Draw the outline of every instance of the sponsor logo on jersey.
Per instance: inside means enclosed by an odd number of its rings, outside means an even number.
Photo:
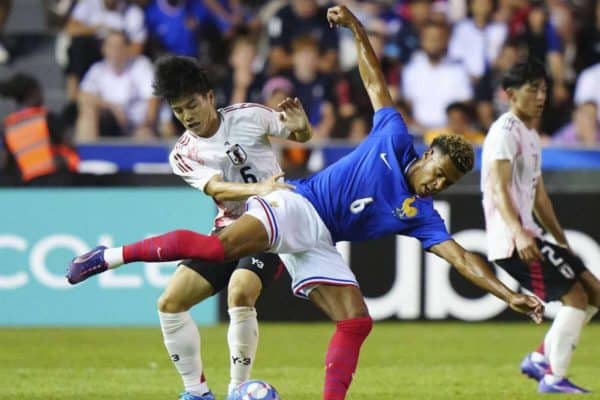
[[[395,214],[397,217],[402,219],[415,217],[418,213],[418,208],[413,205],[417,197],[413,196],[405,199],[403,202],[401,207],[395,209]]]
[[[247,155],[245,151],[239,144],[236,144],[232,146],[225,152],[231,161],[234,165],[240,165],[244,164],[247,159]]]

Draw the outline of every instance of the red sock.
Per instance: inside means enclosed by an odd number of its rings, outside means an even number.
[[[203,235],[189,230],[177,230],[162,235],[149,238],[123,247],[123,258],[125,263],[140,261],[174,261],[182,259],[200,259],[208,261],[222,262],[224,259],[224,249],[220,239],[216,236]]]
[[[330,342],[325,361],[326,372],[325,377],[325,385],[323,395],[324,400],[344,400],[357,365],[360,349],[364,341],[370,332],[373,324],[371,317],[367,316],[338,322],[336,326],[336,330]]]
[[[536,352],[540,353],[541,354],[545,354],[544,349],[544,342],[543,340],[536,350]]]

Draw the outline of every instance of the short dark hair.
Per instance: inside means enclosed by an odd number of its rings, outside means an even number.
[[[452,102],[447,106],[445,111],[447,115],[454,111],[457,111],[463,113],[466,117],[471,118],[473,114],[472,109],[469,105],[463,102]]]
[[[40,103],[34,105],[41,105],[41,95],[42,89],[37,79],[30,75],[22,73],[17,73],[7,80],[0,82],[0,96],[14,99],[17,104],[22,105],[29,102]]]
[[[437,147],[443,154],[447,154],[457,169],[459,169],[462,173],[466,173],[472,170],[474,165],[474,159],[475,157],[473,147],[466,139],[461,136],[455,135],[442,135],[435,138],[431,144],[431,148]]]
[[[514,65],[507,71],[502,80],[502,86],[505,90],[511,88],[518,88],[526,84],[534,81],[540,79],[548,80],[548,78],[544,65],[536,59],[531,58],[526,61],[518,63]]]
[[[156,62],[154,79],[153,84],[154,95],[165,99],[170,102],[183,97],[194,94],[206,95],[212,88],[205,71],[196,60],[190,57],[178,56],[166,56],[161,58]]]

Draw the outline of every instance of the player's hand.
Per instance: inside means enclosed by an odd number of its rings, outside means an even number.
[[[534,296],[530,296],[521,294],[514,294],[509,300],[509,306],[514,310],[518,312],[526,315],[530,317],[536,324],[541,324],[543,317],[544,307],[540,300]]]
[[[295,188],[295,186],[287,183],[283,181],[279,181],[285,174],[282,172],[273,176],[266,180],[256,184],[256,194],[260,196],[266,195],[276,190],[280,190],[284,189],[286,190]]]
[[[310,127],[308,118],[298,97],[293,99],[288,97],[276,106],[283,112],[280,115],[280,119],[286,128],[291,132],[302,132],[307,131]]]
[[[515,236],[515,243],[519,256],[524,262],[528,264],[535,261],[542,261],[544,258],[538,247],[534,236],[522,228]]]
[[[349,28],[358,21],[352,12],[345,6],[341,5],[341,6],[330,7],[327,11],[327,19],[331,28],[335,26],[341,26]]]

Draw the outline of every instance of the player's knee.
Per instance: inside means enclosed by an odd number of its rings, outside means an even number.
[[[231,284],[228,289],[228,307],[253,307],[260,293],[260,288],[251,287],[240,284]]]
[[[186,303],[182,302],[175,296],[168,292],[164,292],[159,298],[157,302],[157,307],[160,312],[167,313],[177,313],[186,311],[190,308]]]

